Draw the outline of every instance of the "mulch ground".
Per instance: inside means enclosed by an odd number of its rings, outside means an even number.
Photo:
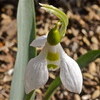
[[[68,28],[65,37],[63,38],[61,43],[66,53],[70,56],[76,60],[78,57],[86,53],[90,50],[95,50],[100,49],[100,3],[94,2],[92,3],[87,0],[84,1],[86,2],[81,2],[84,4],[79,7],[72,7],[69,5],[66,9],[66,11],[64,7],[64,10],[69,17],[70,19]],[[17,37],[16,18],[16,8],[14,5],[10,4],[3,5],[5,6],[0,7],[0,100],[8,100],[9,98],[9,94],[12,77],[16,55],[17,49]],[[97,59],[91,63],[85,68],[82,70],[83,74],[84,81],[82,93],[80,95],[78,94],[71,93],[65,89],[62,85],[58,87],[56,92],[53,97],[52,95],[52,100],[100,100],[100,59]],[[36,11],[37,13],[36,19],[37,21],[37,36],[40,36],[48,33],[48,32],[58,20],[55,16],[46,12],[45,11],[38,8]],[[59,69],[56,73],[54,72],[50,72],[50,79],[47,83],[45,87],[36,90],[36,100],[42,100],[44,93],[52,80],[59,74]],[[38,48],[38,50],[42,50],[40,49]]]

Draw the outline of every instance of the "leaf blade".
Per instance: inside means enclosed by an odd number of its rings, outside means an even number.
[[[90,51],[84,55],[79,57],[77,61],[81,68],[85,66],[87,66],[87,64],[88,64],[97,58],[99,58],[100,56],[100,50],[92,50],[94,51]]]
[[[24,89],[24,78],[25,68],[29,59],[29,58],[34,57],[36,53],[35,51],[36,50],[30,47],[29,46],[29,45],[33,38],[35,38],[35,19],[34,2],[31,0],[19,0],[18,8],[17,19],[18,36],[18,49],[16,61],[15,65],[13,78],[11,87],[10,96],[10,100],[24,100],[24,94],[25,96]],[[29,51],[29,49],[32,53],[33,51],[33,54],[30,54]]]

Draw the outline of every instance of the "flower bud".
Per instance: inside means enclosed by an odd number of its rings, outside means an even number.
[[[56,45],[60,42],[61,38],[59,31],[56,26],[55,28],[51,29],[48,35],[47,40],[50,45]]]

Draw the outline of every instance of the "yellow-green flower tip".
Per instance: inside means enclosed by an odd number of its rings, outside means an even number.
[[[58,66],[53,64],[49,64],[47,65],[48,69],[51,69],[52,70],[57,68]]]
[[[56,27],[52,29],[51,29],[48,35],[47,40],[50,45],[57,45],[61,40],[61,36],[58,29]]]

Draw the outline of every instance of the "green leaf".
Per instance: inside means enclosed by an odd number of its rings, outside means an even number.
[[[40,3],[40,5],[43,7],[40,7],[52,13],[60,19],[61,24],[62,24],[60,29],[60,33],[62,37],[64,36],[66,32],[66,28],[68,25],[68,16],[60,10],[55,7],[51,5],[43,4]]]
[[[79,57],[77,61],[81,68],[86,66],[91,62],[95,60],[95,59],[100,57],[100,50],[92,50],[94,51],[90,51],[84,55]]]
[[[51,95],[53,95],[57,88],[61,83],[60,77],[57,77],[50,85],[47,91],[46,92],[43,100],[50,100]]]
[[[36,25],[35,24],[35,15],[34,4],[33,0],[19,0],[18,8],[17,17],[17,24],[18,32],[17,36],[18,40],[18,49],[16,61],[14,69],[14,73],[12,82],[11,87],[10,96],[10,100],[24,100],[24,94],[25,96],[24,89],[24,80],[25,68],[27,65],[27,63],[32,56],[33,58],[36,54],[36,50],[33,48],[29,46],[30,42],[35,38],[35,32],[36,34],[35,29]]]
[[[30,93],[25,95],[25,99],[23,100],[34,100],[35,96],[35,91],[34,91],[30,92]]]
[[[79,66],[82,68],[86,67],[89,63],[93,61],[97,58],[100,58],[100,50],[92,50],[94,51],[90,51],[87,53],[78,58],[77,63],[78,61]],[[59,76],[54,80],[53,81],[50,85],[45,94],[44,99],[45,100],[50,100],[50,98],[53,94],[55,90],[56,91],[57,88],[60,84],[61,86],[61,81]]]

